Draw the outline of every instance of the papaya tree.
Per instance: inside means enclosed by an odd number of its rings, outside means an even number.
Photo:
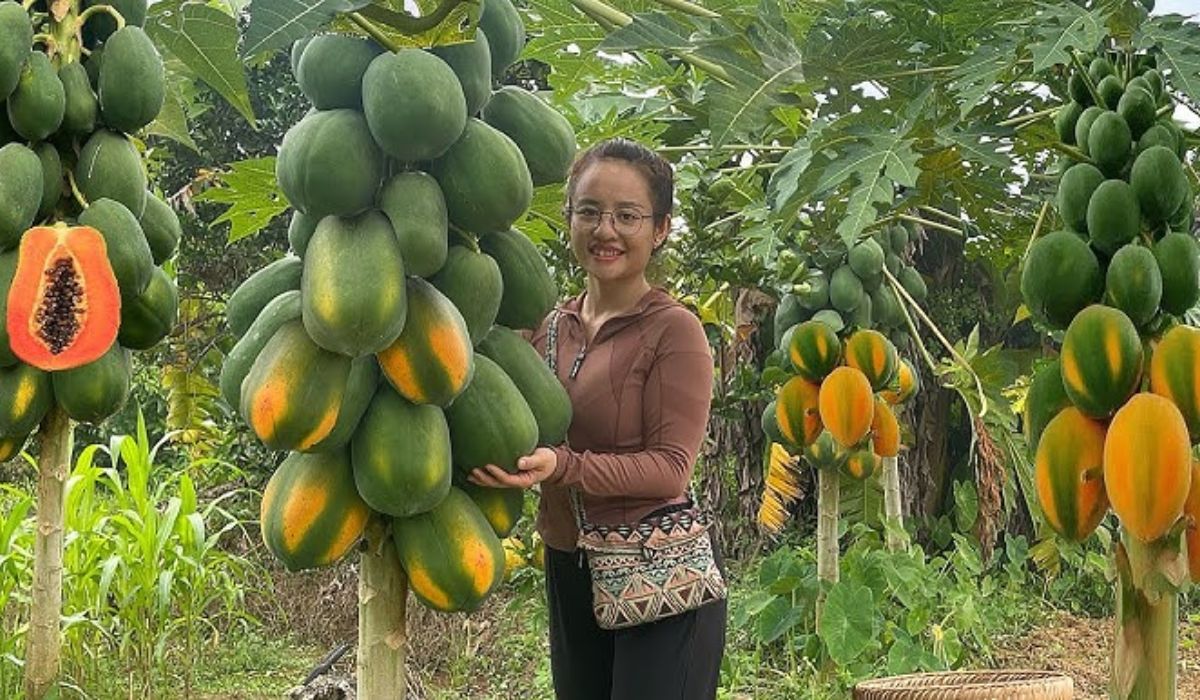
[[[1140,3],[1065,8],[1050,24],[1058,40],[1055,51],[1034,56],[1034,74],[1059,69],[1054,106],[1028,114],[1015,138],[1057,153],[1057,160],[1042,167],[1047,175],[1025,193],[1045,200],[1024,258],[1020,287],[1030,315],[1056,342],[1059,356],[1035,375],[1027,400],[1031,435],[1036,448],[1036,486],[1045,521],[1061,537],[1075,542],[1090,537],[1111,509],[1118,517],[1121,534],[1115,545],[1116,617],[1109,695],[1115,698],[1175,698],[1176,692],[1178,593],[1188,579],[1200,577],[1193,538],[1197,520],[1193,455],[1198,410],[1190,383],[1200,334],[1189,322],[1188,313],[1200,300],[1200,246],[1194,238],[1195,174],[1188,165],[1190,141],[1173,117],[1178,104],[1197,106],[1200,68],[1188,54],[1200,46],[1200,33],[1175,16],[1149,18]]]

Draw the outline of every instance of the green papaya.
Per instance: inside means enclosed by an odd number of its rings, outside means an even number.
[[[298,288],[282,292],[266,303],[248,328],[225,357],[219,377],[219,389],[226,403],[236,410],[240,405],[241,385],[261,351],[280,328],[286,324],[301,319],[301,295]]]
[[[1123,311],[1138,328],[1143,328],[1151,321],[1158,310],[1162,295],[1162,276],[1151,249],[1131,243],[1118,250],[1111,259],[1106,274],[1106,293],[1109,304]]]
[[[72,62],[63,65],[59,70],[58,75],[64,89],[65,100],[64,115],[61,127],[63,131],[80,136],[86,135],[94,131],[99,108],[99,103],[84,66],[78,62]]]
[[[311,216],[301,211],[295,210],[290,220],[287,235],[291,252],[297,256],[303,257],[309,243],[319,221],[317,217]]]
[[[1190,193],[1190,185],[1182,165],[1173,149],[1163,146],[1152,146],[1136,157],[1130,175],[1130,184],[1137,198],[1141,214],[1154,223],[1167,221],[1178,209]]]
[[[430,51],[448,64],[457,76],[465,97],[468,117],[478,115],[489,100],[491,93],[491,55],[487,37],[482,29],[477,28],[472,41],[433,47]]]
[[[8,290],[11,286],[18,260],[18,251],[14,249],[6,252],[0,252],[0,290]],[[10,343],[6,323],[0,323],[0,369],[17,364],[18,358],[13,354]],[[7,318],[8,293],[0,293],[0,318]]]
[[[39,209],[39,215],[45,217],[52,213],[62,197],[64,177],[61,158],[57,150],[52,144],[44,142],[35,146],[34,150],[38,157],[43,171],[43,180],[42,197]]]
[[[226,303],[226,319],[231,332],[239,338],[245,334],[261,311],[270,301],[286,291],[301,289],[303,262],[301,258],[294,256],[286,256],[268,264],[254,273],[240,284],[231,294]]]
[[[477,344],[488,333],[498,314],[503,293],[503,278],[497,262],[486,253],[474,251],[462,246],[451,246],[445,263],[429,281],[458,308],[466,324],[472,344]]]
[[[89,202],[104,198],[120,202],[138,218],[144,213],[148,182],[142,160],[136,148],[124,134],[106,130],[98,130],[92,134],[82,148],[75,170],[75,180],[80,191]]]
[[[173,256],[177,250],[182,236],[182,228],[178,216],[170,205],[150,192],[146,193],[145,208],[139,220],[150,248],[155,265],[160,265]]]
[[[22,69],[30,55],[34,32],[29,14],[20,3],[2,2],[0,6],[0,101],[6,100],[17,87]]]
[[[285,133],[280,146],[276,162],[276,174],[279,185],[285,196],[294,207],[318,219],[328,215],[353,216],[373,206],[384,172],[384,157],[372,137],[362,113],[348,109],[311,112]]]
[[[304,47],[296,63],[295,78],[301,90],[317,109],[324,110],[343,108],[360,109],[363,103],[363,78],[368,66],[384,51],[375,41],[366,38],[341,34],[324,34],[312,38]]]
[[[65,109],[65,92],[61,81],[48,56],[40,51],[33,51],[22,68],[17,86],[6,102],[8,119],[14,130],[25,139],[32,141],[41,141],[57,131],[63,120]]]
[[[389,219],[399,242],[406,272],[412,275],[429,278],[445,264],[448,251],[448,217],[444,198],[436,179],[424,172],[414,171],[398,173],[384,183],[379,196],[379,208]]]
[[[493,258],[498,266],[503,280],[501,301],[495,321],[511,328],[534,330],[539,327],[545,317],[554,306],[558,298],[558,290],[541,253],[529,238],[515,229],[506,230],[481,236],[479,243],[481,250]]]
[[[152,41],[140,27],[128,25],[112,34],[105,42],[104,60],[100,70],[97,93],[102,118],[107,125],[128,133],[134,133],[150,123],[156,118],[164,103],[166,86],[163,61]]]
[[[450,222],[465,230],[479,234],[507,230],[528,208],[532,201],[533,185],[528,167],[519,148],[508,136],[481,120],[470,118],[460,138],[432,166],[431,171],[441,187],[446,203]]]
[[[130,393],[132,377],[132,364],[129,351],[115,343],[108,352],[95,361],[73,369],[51,373],[55,400],[67,415],[76,421],[97,424],[111,416],[123,407]]]
[[[1140,213],[1137,195],[1131,186],[1123,180],[1113,179],[1101,183],[1094,191],[1089,201],[1087,212],[1087,230],[1092,244],[1101,252],[1111,255],[1136,237],[1140,229]]]
[[[847,264],[835,269],[830,282],[830,301],[834,309],[846,313],[852,312],[861,304],[866,295],[861,281]]]
[[[1034,317],[1053,328],[1065,328],[1079,311],[1098,300],[1103,283],[1098,260],[1086,242],[1071,231],[1057,231],[1036,240],[1030,248],[1023,265],[1020,281],[1020,289],[1027,308]]]
[[[1072,145],[1076,144],[1075,137],[1075,127],[1084,109],[1078,102],[1070,101],[1057,111],[1055,118],[1055,128],[1060,140],[1065,144]]]
[[[572,417],[572,405],[565,389],[533,346],[511,329],[496,324],[479,344],[478,351],[498,364],[517,387],[533,414],[538,428],[538,445],[555,446],[565,442]]]
[[[1119,176],[1127,161],[1131,152],[1133,135],[1125,119],[1113,112],[1104,112],[1097,117],[1088,131],[1088,153],[1098,168],[1109,177]]]
[[[313,342],[327,350],[354,357],[380,352],[391,345],[403,330],[407,316],[407,300],[403,262],[399,245],[386,217],[375,209],[353,218],[327,216],[318,223],[303,259],[303,271],[301,283],[303,324]]]
[[[167,337],[178,321],[179,297],[176,285],[161,267],[155,267],[146,287],[140,295],[131,299],[123,300],[118,340],[121,345],[132,350],[148,350]]]
[[[855,274],[861,280],[879,274],[884,265],[884,252],[881,246],[873,239],[868,238],[850,248],[848,256],[848,264]]]
[[[1087,208],[1092,195],[1105,179],[1104,174],[1091,163],[1078,163],[1067,170],[1061,177],[1056,199],[1059,213],[1066,227],[1071,230],[1080,233],[1087,233]]]
[[[1169,233],[1154,245],[1154,254],[1161,274],[1163,291],[1160,303],[1161,308],[1168,313],[1179,316],[1194,306],[1200,298],[1200,247],[1191,235],[1183,233]]]
[[[1097,90],[1104,106],[1110,110],[1116,110],[1120,100],[1125,91],[1125,87],[1121,80],[1115,75],[1108,75],[1101,80],[1097,85]]]
[[[142,27],[145,23],[148,11],[148,0],[84,0],[82,4],[84,9],[97,5],[109,5],[122,15],[127,25]],[[102,12],[92,15],[83,28],[83,34],[85,42],[88,46],[95,47],[110,38],[117,29],[115,18],[106,13]]]
[[[365,72],[362,83],[363,111],[371,134],[384,152],[396,159],[407,162],[432,160],[444,154],[461,136],[468,117],[467,103],[462,86],[450,65],[436,55],[422,50],[409,48],[382,54],[373,60]]]
[[[137,218],[122,203],[109,199],[93,200],[79,217],[79,223],[96,229],[104,236],[110,263],[117,280],[123,300],[135,298],[142,294],[150,280],[154,266],[152,253]]]
[[[511,138],[524,156],[534,187],[565,181],[576,152],[576,141],[573,128],[564,116],[532,92],[516,86],[505,86],[497,90],[483,110],[483,120]]]
[[[493,76],[498,79],[502,78],[507,70],[519,57],[525,44],[525,28],[520,15],[511,0],[483,0],[478,25],[487,36],[491,55],[491,68]]]
[[[1116,112],[1127,124],[1133,139],[1139,138],[1148,128],[1154,124],[1157,117],[1155,98],[1149,91],[1133,86],[1124,91],[1117,106]]]
[[[1074,135],[1075,143],[1086,155],[1088,152],[1088,137],[1093,122],[1105,111],[1101,108],[1093,105],[1085,108],[1076,122]]]

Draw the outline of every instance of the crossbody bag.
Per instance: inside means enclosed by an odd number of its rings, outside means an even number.
[[[578,529],[577,547],[587,555],[592,584],[593,610],[598,626],[604,629],[621,629],[651,622],[683,613],[727,597],[727,585],[715,560],[709,529],[712,523],[712,512],[698,506],[694,494],[683,507],[663,509],[633,524],[599,525],[588,521],[579,489],[569,488],[570,498]],[[556,308],[550,318],[547,336],[547,363],[557,379],[557,329],[560,312]]]

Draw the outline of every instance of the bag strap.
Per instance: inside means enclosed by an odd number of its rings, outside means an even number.
[[[558,379],[557,370],[557,348],[558,322],[561,316],[561,310],[555,307],[549,318],[547,331],[546,362],[552,374]],[[582,530],[586,522],[581,495],[577,489],[571,488],[569,492],[574,517],[578,529]]]

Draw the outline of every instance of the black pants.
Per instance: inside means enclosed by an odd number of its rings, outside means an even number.
[[[556,697],[561,700],[710,700],[716,696],[721,661],[724,649],[727,612],[726,601],[715,602],[694,610],[651,623],[621,630],[603,630],[596,624],[592,609],[591,580],[585,557],[581,562],[580,552],[567,553],[546,547],[546,574],[552,673]]]

